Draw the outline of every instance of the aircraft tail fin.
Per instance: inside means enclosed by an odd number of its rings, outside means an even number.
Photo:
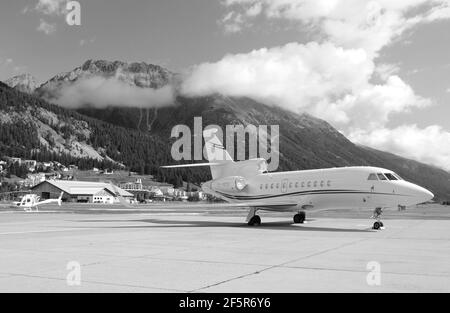
[[[220,140],[216,134],[218,130],[214,128],[203,130],[203,137],[205,141],[205,145],[204,147],[208,161],[208,163],[202,163],[184,164],[176,165],[160,166],[163,168],[179,168],[194,167],[209,166],[211,171],[212,178],[217,179],[226,176],[227,171],[230,169],[229,166],[235,163],[230,155],[225,148]]]
[[[218,130],[214,128],[203,130],[203,135],[205,142],[205,148],[208,160],[212,166],[210,166],[212,178],[217,179],[226,176],[227,169],[234,163],[233,159],[225,148],[223,144],[219,139],[216,134]]]
[[[202,131],[205,142],[205,148],[207,156],[209,162],[219,162],[223,163],[225,162],[229,162],[233,163],[233,160],[223,145],[223,144],[219,139],[216,134],[218,130],[213,128]]]

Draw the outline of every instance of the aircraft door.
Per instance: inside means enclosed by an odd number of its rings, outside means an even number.
[[[281,187],[281,191],[282,193],[286,193],[287,191],[288,184],[288,180],[287,179],[283,179],[282,182]]]

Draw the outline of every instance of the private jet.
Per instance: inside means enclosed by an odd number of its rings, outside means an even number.
[[[18,207],[24,209],[24,211],[29,212],[34,212],[32,211],[38,212],[39,210],[39,206],[55,203],[57,203],[61,207],[63,192],[61,192],[60,197],[57,199],[49,199],[41,201],[40,202],[40,197],[35,194],[27,194],[23,196],[21,200],[17,202],[13,202],[13,207],[16,208]]]
[[[256,213],[260,210],[273,211],[290,211],[295,212],[293,219],[294,223],[304,223],[306,218],[306,212],[344,208],[356,208],[373,210],[372,217],[375,221],[372,228],[376,230],[385,228],[380,216],[384,209],[409,206],[422,203],[433,199],[434,195],[428,190],[410,182],[406,181],[393,171],[383,168],[363,166],[280,172],[268,172],[266,159],[259,158],[236,162],[230,156],[216,135],[217,129],[208,129],[203,132],[208,163],[201,163],[163,166],[163,168],[175,168],[205,166],[209,166],[211,171],[212,179],[202,184],[202,190],[206,193],[226,201],[231,207],[246,207],[250,208],[246,221],[250,226],[256,226],[261,224],[261,217]]]

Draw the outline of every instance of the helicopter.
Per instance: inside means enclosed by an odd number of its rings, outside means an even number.
[[[62,203],[62,197],[64,193],[62,191],[58,199],[49,199],[41,201],[39,196],[35,194],[27,194],[23,196],[21,200],[17,202],[13,202],[13,207],[15,208],[19,207],[24,209],[24,211],[29,212],[34,212],[32,211],[38,212],[38,207],[44,205],[53,203],[57,203],[60,207]]]

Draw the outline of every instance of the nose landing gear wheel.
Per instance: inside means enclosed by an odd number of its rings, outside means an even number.
[[[304,223],[306,216],[305,212],[299,212],[298,214],[294,215],[294,219],[293,217],[294,223],[299,224],[300,224]]]
[[[372,218],[376,219],[376,222],[374,222],[373,227],[374,230],[378,230],[384,227],[384,226],[380,219],[381,219],[382,212],[383,212],[382,208],[376,208],[374,211]]]
[[[251,226],[257,226],[261,225],[261,218],[257,215],[255,215],[249,220],[248,225]]]

